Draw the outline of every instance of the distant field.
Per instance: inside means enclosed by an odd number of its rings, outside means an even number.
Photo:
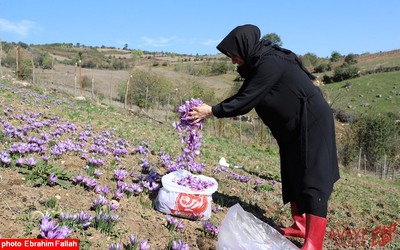
[[[328,95],[333,109],[340,109],[352,114],[360,113],[362,114],[366,113],[375,114],[387,112],[392,112],[400,116],[400,72],[389,72],[377,74],[369,75],[332,84],[328,84],[321,87]]]

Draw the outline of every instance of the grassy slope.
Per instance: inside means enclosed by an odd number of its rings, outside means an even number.
[[[336,246],[333,239],[328,238],[329,232],[366,229],[367,246],[371,244],[372,230],[380,226],[386,226],[400,220],[400,186],[398,182],[384,181],[363,174],[349,173],[342,170],[342,177],[336,185],[331,201],[328,215],[330,219],[325,242],[327,249],[349,249],[349,247]],[[231,139],[219,138],[205,132],[202,149],[202,162],[211,167],[207,170],[207,174],[219,180],[219,193],[231,198],[226,201],[214,200],[220,204],[225,202],[225,213],[228,206],[238,201],[244,204],[255,204],[267,212],[260,214],[249,205],[247,209],[267,221],[286,225],[290,224],[288,207],[282,208],[279,189],[272,191],[267,191],[261,195],[253,192],[251,185],[242,183],[238,184],[221,176],[211,173],[210,169],[217,165],[218,160],[221,156],[225,156],[229,162],[239,165],[245,165],[252,178],[279,179],[279,160],[276,150],[257,145],[243,145],[236,138]],[[59,116],[64,120],[70,121],[82,127],[90,123],[97,131],[113,129],[120,136],[127,139],[133,145],[137,145],[142,141],[147,141],[154,151],[165,151],[175,156],[179,155],[181,144],[177,143],[177,134],[169,124],[159,124],[143,116],[132,116],[123,111],[119,111],[112,107],[100,107],[88,102],[79,102],[68,97],[58,96],[51,96],[52,99],[62,99],[76,104],[73,106],[65,105],[61,107],[48,109],[40,105],[34,107],[44,112]],[[323,90],[327,92],[334,108],[339,108],[351,113],[394,112],[399,113],[400,108],[400,72],[391,72],[366,76],[337,83],[322,86]],[[1,91],[1,109],[11,106],[24,110],[30,108],[23,104],[26,97],[16,94],[18,86],[13,86],[11,91]],[[399,65],[398,57],[384,59],[380,58],[362,61],[358,66],[363,69],[370,69],[379,63],[383,66]],[[387,249],[400,249],[399,229],[396,230],[391,243],[387,245]],[[0,167],[0,175],[5,175],[9,171]],[[25,220],[22,216],[17,219],[17,223]],[[0,145],[5,149],[5,144],[1,140]],[[0,228],[0,235],[7,236]],[[25,91],[35,93],[32,88]],[[216,216],[217,221],[223,218]],[[36,192],[33,187],[31,192]]]
[[[208,167],[206,174],[215,177],[219,182],[218,197],[214,202],[222,205],[224,214],[230,205],[236,202],[249,205],[244,207],[266,221],[279,224],[290,225],[288,206],[282,207],[279,188],[271,191],[254,192],[251,183],[240,183],[224,178],[224,174],[212,174],[211,169],[216,166],[219,158],[224,155],[230,163],[246,166],[247,171],[238,171],[242,174],[250,174],[254,178],[262,178],[268,181],[275,178],[279,180],[279,160],[275,149],[267,151],[265,146],[252,145],[243,145],[236,139],[227,140],[227,139],[210,136],[205,131],[202,150],[203,154],[202,160]],[[353,230],[366,229],[368,232],[365,237],[367,245],[371,244],[372,230],[379,226],[387,226],[400,219],[399,214],[400,188],[399,184],[389,181],[384,181],[371,177],[342,171],[342,178],[337,184],[330,203],[329,214],[330,219],[326,236],[325,245],[327,249],[348,249],[350,248],[336,245],[332,238],[328,238],[329,232],[342,232],[348,229]],[[142,141],[146,141],[155,152],[164,151],[178,157],[182,145],[178,142],[176,131],[168,124],[159,124],[145,117],[139,116],[131,116],[125,112],[111,107],[100,107],[88,102],[81,102],[59,95],[49,97],[48,101],[59,99],[65,100],[63,105],[49,109],[44,105],[35,103],[35,112],[43,111],[47,114],[60,116],[63,121],[69,120],[80,127],[90,124],[95,131],[112,130],[119,136],[126,139],[133,145],[138,145]],[[18,86],[12,86],[11,90],[1,91],[1,109],[11,106],[15,109],[25,110],[30,108],[23,103],[34,103],[34,89],[26,89],[21,92],[29,93],[29,97],[17,90]],[[391,243],[387,245],[387,249],[400,249],[400,239],[399,230],[397,230]],[[150,207],[144,207],[142,213],[154,215],[154,210]],[[15,223],[23,223],[24,217],[16,217]],[[0,175],[7,174],[9,170],[0,168]],[[102,242],[102,246],[111,241],[109,237]],[[217,224],[223,218],[215,216]],[[6,145],[3,140],[1,143],[3,150]],[[257,207],[265,212],[260,213]],[[36,192],[33,187],[31,192]],[[196,234],[196,229],[191,233]],[[75,103],[72,107],[69,103]],[[6,234],[0,230],[0,234]],[[346,242],[352,240],[347,238]],[[121,221],[121,226],[125,224]]]
[[[375,114],[379,113],[390,112],[400,115],[400,72],[391,72],[368,75],[340,82],[325,85],[321,87],[328,95],[333,108],[337,109],[341,109],[349,113],[356,114],[371,113]]]

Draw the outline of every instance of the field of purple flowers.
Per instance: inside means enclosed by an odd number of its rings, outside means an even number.
[[[271,225],[290,225],[289,208],[283,205],[280,197],[279,166],[277,153],[269,148],[256,145],[240,145],[235,139],[230,142],[223,138],[202,137],[202,129],[207,130],[206,123],[191,125],[184,120],[190,105],[198,105],[202,101],[194,99],[181,105],[174,124],[162,123],[109,106],[96,105],[90,101],[79,100],[60,94],[55,95],[29,87],[25,88],[3,82],[0,86],[0,212],[0,238],[78,238],[82,249],[215,249],[221,222],[230,207],[238,202],[247,210]],[[344,179],[338,183],[329,213],[332,218],[328,227],[339,231],[348,228],[374,228],[381,225],[391,224],[399,220],[399,187],[391,184],[358,182],[357,176],[343,173]],[[157,211],[154,207],[154,202],[161,187],[161,177],[179,168],[216,178],[219,189],[212,195],[212,217],[204,221],[174,217]],[[201,189],[210,184],[187,178],[178,181],[180,185]],[[330,249],[342,249],[342,241],[338,242],[328,238],[328,231],[325,245]],[[219,165],[218,160],[224,155],[233,165],[240,165],[246,168],[232,168]],[[356,196],[360,193],[371,201],[349,203],[349,196]],[[392,242],[398,242],[400,236],[395,231]],[[292,240],[300,246],[301,241]],[[354,185],[354,189],[348,189],[349,185]]]
[[[220,196],[212,206],[213,216],[207,221],[187,220],[166,215],[155,210],[153,203],[159,189],[161,177],[167,173],[179,169],[186,169],[195,173],[220,174],[225,171],[226,177],[246,184],[251,178],[217,165],[208,166],[200,159],[201,134],[202,124],[197,124],[192,127],[183,117],[191,105],[198,105],[201,100],[193,100],[180,107],[181,117],[174,126],[167,125],[163,128],[151,121],[137,122],[138,117],[128,117],[114,110],[107,110],[93,105],[89,102],[36,93],[29,88],[18,89],[18,86],[1,85],[1,132],[0,193],[2,213],[0,223],[0,234],[4,238],[79,238],[83,249],[191,249],[212,247],[215,243],[223,213],[232,198]],[[206,184],[184,179],[179,184],[201,188]],[[262,184],[259,179],[254,185]],[[156,149],[151,148],[154,143]],[[151,136],[146,134],[155,133]]]

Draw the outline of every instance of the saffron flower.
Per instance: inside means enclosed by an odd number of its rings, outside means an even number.
[[[190,249],[188,244],[184,243],[180,238],[178,241],[173,240],[171,244],[171,250],[188,250]]]
[[[122,181],[124,179],[128,176],[128,172],[126,170],[122,169],[117,169],[119,170],[115,170],[114,173],[114,177],[118,180]]]
[[[48,177],[48,182],[49,180],[50,184],[54,184],[57,183],[57,176],[53,173],[51,173]]]
[[[1,162],[5,164],[9,164],[11,161],[10,154],[5,150],[3,150],[0,157],[1,158]]]
[[[147,240],[143,240],[145,241],[141,241],[139,244],[139,250],[148,250],[150,249],[150,245]]]
[[[208,188],[214,185],[216,183],[209,181],[203,180],[195,176],[195,175],[188,174],[176,180],[173,180],[173,181],[182,186],[188,187],[194,190],[203,190]]]
[[[109,247],[109,250],[121,250],[123,249],[123,245],[120,243],[111,243]]]
[[[103,174],[99,169],[95,169],[94,171],[94,175],[98,178],[99,177]]]
[[[28,166],[32,167],[36,165],[36,161],[33,157],[29,157],[27,160],[27,162],[26,162]]]
[[[46,239],[64,239],[68,237],[73,231],[66,226],[59,227],[59,223],[58,225],[54,220],[53,221],[51,216],[47,211],[46,214],[42,214],[42,218],[40,226],[41,232],[41,236]]]
[[[111,200],[110,205],[110,210],[116,210],[120,207],[119,206],[116,202],[112,202]]]
[[[135,153],[138,153],[143,155],[147,155],[151,152],[150,151],[148,147],[148,144],[146,142],[142,141],[140,145],[140,146],[137,147],[133,149],[134,154]]]
[[[203,172],[205,165],[195,162],[195,157],[200,155],[200,151],[199,149],[202,144],[201,141],[202,136],[199,131],[203,129],[204,119],[197,123],[193,123],[189,118],[189,113],[193,107],[203,104],[203,102],[199,99],[192,98],[191,100],[187,101],[182,105],[177,108],[180,114],[180,122],[174,125],[180,135],[182,142],[186,143],[186,147],[182,149],[182,155],[178,157],[176,161],[176,165],[171,163],[168,167],[169,171],[173,171],[181,169],[186,169],[192,172]]]
[[[93,205],[92,207],[94,208],[101,207],[106,204],[107,204],[108,201],[107,200],[104,196],[100,195],[93,201]]]
[[[123,193],[122,189],[118,188],[114,193],[114,198],[118,200],[122,198],[124,195],[124,191]]]
[[[184,227],[183,222],[177,219],[177,218],[170,215],[168,215],[166,216],[167,222],[167,227],[169,231],[182,230]]]
[[[203,227],[203,232],[207,235],[215,237],[218,236],[218,235],[220,231],[220,226],[214,226],[211,222],[207,221],[203,221],[202,223]]]

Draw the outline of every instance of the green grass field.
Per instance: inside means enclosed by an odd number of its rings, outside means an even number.
[[[340,109],[350,114],[368,114],[375,115],[381,113],[391,112],[397,115],[400,115],[400,72],[386,72],[388,73],[383,73],[368,75],[340,82],[329,84],[322,86],[323,91],[327,93],[333,109]]]

